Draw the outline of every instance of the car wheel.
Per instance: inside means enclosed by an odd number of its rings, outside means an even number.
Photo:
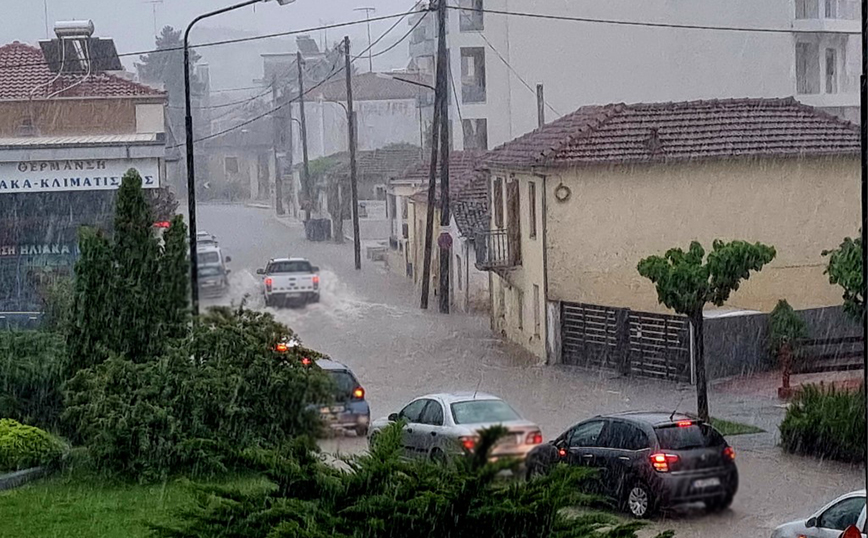
[[[373,449],[376,445],[376,444],[379,440],[379,432],[375,432],[370,435],[368,442],[369,449]]]
[[[648,486],[641,482],[635,482],[626,492],[625,506],[628,512],[634,517],[640,519],[648,518],[652,516],[656,510],[656,501],[653,494]]]
[[[431,451],[429,456],[431,461],[437,463],[443,463],[446,461],[446,457],[441,449],[435,447]]]
[[[311,303],[319,303],[320,301],[320,294],[318,293],[314,295],[309,299],[310,304]]]
[[[546,470],[542,464],[538,462],[529,463],[529,461],[525,474],[525,478],[529,481],[535,478],[543,476],[546,474]]]
[[[265,296],[264,300],[266,308],[267,307],[272,307],[273,305],[273,301],[267,296]]]
[[[356,427],[354,431],[358,437],[365,437],[367,434],[368,430],[368,426],[362,425]]]
[[[734,494],[728,493],[722,497],[708,500],[705,503],[708,510],[712,512],[717,512],[725,510],[729,508],[734,498]]]

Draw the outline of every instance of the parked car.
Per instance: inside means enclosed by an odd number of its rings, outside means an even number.
[[[290,303],[299,303],[303,304],[320,302],[320,285],[319,268],[312,265],[308,260],[300,258],[275,258],[270,260],[265,269],[257,269],[257,274],[263,276],[263,285],[262,290],[266,306],[285,306]]]
[[[343,364],[330,360],[322,359],[315,362],[332,378],[336,388],[333,403],[320,405],[320,412],[324,422],[334,430],[353,431],[361,438],[368,433],[370,422],[370,407],[365,398],[366,392],[350,368]]]
[[[198,231],[196,236],[197,240],[197,245],[202,246],[209,246],[218,247],[217,237],[205,231]]]
[[[398,412],[372,422],[369,438],[369,446],[376,442],[377,434],[391,423],[403,420],[403,447],[405,456],[425,457],[437,460],[472,451],[475,447],[482,429],[496,425],[504,425],[510,432],[496,444],[491,453],[492,459],[511,457],[522,460],[536,446],[543,442],[540,428],[532,422],[525,420],[507,403],[498,397],[484,393],[462,392],[463,393],[432,394],[413,399]]]
[[[853,525],[862,530],[862,536],[866,536],[866,490],[858,490],[841,496],[827,504],[806,519],[800,519],[777,527],[772,534],[772,538],[838,538],[849,526]]]
[[[220,265],[207,265],[198,267],[199,281],[199,293],[201,297],[222,297],[228,292],[229,286],[228,275],[231,271]]]
[[[197,247],[197,263],[198,267],[214,266],[219,267],[225,270],[225,264],[231,262],[231,257],[225,256],[220,248],[216,246],[199,244]]]
[[[533,450],[527,457],[528,478],[544,472],[560,462],[589,467],[598,470],[598,483],[602,493],[615,499],[634,516],[639,518],[650,517],[659,509],[688,502],[703,501],[709,510],[722,510],[730,505],[738,487],[738,472],[735,463],[735,452],[712,426],[687,415],[658,412],[632,412],[598,417],[578,423],[552,441]]]

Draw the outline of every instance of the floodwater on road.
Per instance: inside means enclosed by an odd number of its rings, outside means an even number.
[[[352,245],[306,242],[300,223],[277,220],[269,210],[227,205],[201,205],[198,210],[199,228],[217,236],[225,254],[230,256],[232,291],[225,299],[204,301],[202,305],[238,303],[245,297],[249,308],[264,309],[256,269],[264,267],[270,257],[303,256],[321,268],[321,303],[293,309],[266,309],[299,334],[304,343],[351,367],[366,390],[374,418],[396,411],[412,397],[431,392],[477,389],[503,397],[528,419],[537,422],[548,440],[573,424],[596,414],[641,409],[694,411],[694,387],[650,380],[625,379],[612,372],[541,365],[518,350],[501,342],[489,329],[487,316],[461,314],[440,315],[434,306],[429,312],[419,309],[419,295],[410,281],[388,272],[382,264],[363,259],[362,271],[354,270]],[[736,450],[741,480],[732,508],[719,514],[708,514],[700,507],[687,507],[652,523],[648,531],[672,528],[678,537],[718,538],[768,536],[777,524],[806,516],[839,494],[863,488],[863,468],[786,455],[776,445],[776,425],[784,413],[776,400],[712,390],[710,399],[713,416],[755,424],[768,433],[729,438]],[[365,449],[365,440],[349,436],[323,440],[323,448],[330,452],[357,452]]]

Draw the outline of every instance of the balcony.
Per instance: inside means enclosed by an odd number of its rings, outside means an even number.
[[[507,230],[488,230],[486,231],[477,232],[475,240],[476,262],[476,267],[481,270],[490,270],[511,268],[520,265],[520,260],[515,249],[510,248],[511,243],[510,236]]]

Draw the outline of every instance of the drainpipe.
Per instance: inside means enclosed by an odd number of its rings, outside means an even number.
[[[545,338],[546,359],[546,363],[551,364],[559,362],[559,357],[554,357],[555,354],[552,348],[549,332],[548,297],[548,272],[547,239],[547,176],[543,174],[534,173],[535,176],[541,179],[541,221],[543,269],[543,322]]]

